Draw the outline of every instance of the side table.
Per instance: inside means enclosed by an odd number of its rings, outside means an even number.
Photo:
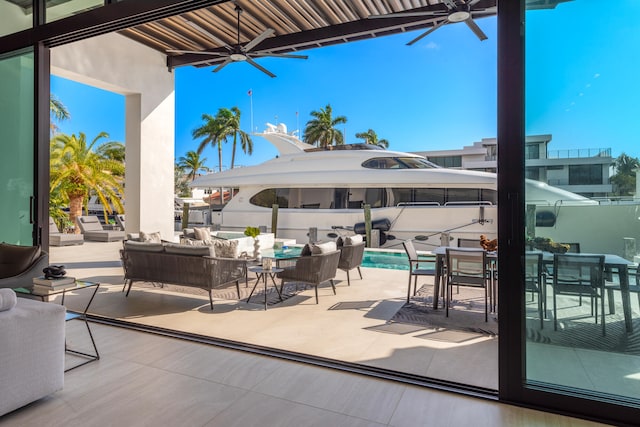
[[[88,353],[71,348],[65,343],[65,352],[86,358],[84,362],[65,369],[65,372],[94,361],[100,358],[98,351],[87,317],[88,310],[100,286],[100,283],[94,282],[76,281],[75,287],[71,287],[50,291],[46,293],[36,293],[30,288],[15,288],[14,291],[19,295],[23,295],[38,298],[45,303],[48,297],[54,295],[62,295],[60,304],[64,305],[65,296],[68,291],[74,291],[88,289],[92,289],[93,291],[88,302],[81,312],[67,310],[65,321],[76,319],[84,320],[93,347],[94,353]]]
[[[248,267],[249,271],[256,273],[257,279],[255,284],[246,302],[249,303],[250,299],[261,280],[263,280],[264,284],[264,309],[267,310],[267,278],[270,277],[274,282],[274,287],[278,294],[281,301],[282,301],[282,296],[279,289],[275,283],[274,275],[285,270],[283,268],[273,267],[269,269],[266,269],[261,266]]]

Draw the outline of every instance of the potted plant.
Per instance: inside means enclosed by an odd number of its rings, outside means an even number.
[[[261,258],[260,253],[260,244],[257,238],[257,237],[260,233],[260,229],[257,227],[247,226],[244,231],[245,235],[253,238],[254,240],[254,258],[259,259]]]

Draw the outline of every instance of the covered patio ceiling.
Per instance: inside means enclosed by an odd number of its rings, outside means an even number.
[[[234,0],[126,29],[120,33],[152,48],[167,54],[167,64],[170,69],[186,65],[207,66],[223,63],[231,48],[239,44],[245,46],[268,29],[272,29],[273,33],[252,47],[256,56],[272,54],[285,54],[307,49],[432,27],[442,21],[455,9],[468,8],[474,20],[497,14],[496,0],[274,0],[268,1]],[[381,19],[369,19],[370,16],[402,12],[427,12],[439,12],[435,15],[393,17]],[[530,0],[547,7],[552,7],[561,0]],[[236,5],[242,9],[240,26],[238,31]]]

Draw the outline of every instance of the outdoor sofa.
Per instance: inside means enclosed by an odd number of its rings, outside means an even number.
[[[240,299],[239,280],[246,280],[246,259],[216,256],[225,254],[223,250],[212,245],[201,245],[195,246],[165,242],[143,242],[125,240],[121,252],[121,259],[123,264],[126,293],[127,297],[134,282],[148,282],[164,284],[170,284],[203,289],[208,292],[211,307],[213,311],[213,302],[212,291],[216,289],[228,289],[230,285],[235,284],[238,299]],[[232,247],[227,251],[234,251]]]

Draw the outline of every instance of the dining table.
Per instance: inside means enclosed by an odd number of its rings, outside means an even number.
[[[583,253],[577,255],[604,255],[605,276],[610,277],[614,274],[618,275],[626,332],[633,333],[633,320],[631,306],[631,301],[629,283],[629,267],[636,264],[616,254],[599,254]],[[434,286],[433,308],[437,310],[441,286],[444,290],[444,287],[446,278],[444,273],[446,260],[446,246],[441,246],[431,250],[436,257]],[[544,265],[552,265],[554,256],[553,252],[533,250],[527,253],[542,253],[542,257]],[[497,263],[498,257],[497,252],[487,252],[487,259],[492,261],[494,266],[492,274],[496,274],[492,279],[493,283],[497,282]],[[615,306],[613,296],[613,288],[606,288],[608,295],[608,304],[610,313],[615,313]],[[474,248],[454,248],[457,250],[478,250]]]
[[[605,277],[611,277],[615,272],[618,275],[626,332],[633,333],[633,323],[629,283],[629,267],[636,264],[618,255],[612,254],[581,253],[571,255],[582,255],[587,256],[600,255],[604,255],[604,259]],[[529,251],[528,253],[542,252],[543,258],[544,265],[553,265],[554,253],[545,251]],[[613,295],[613,288],[604,286],[608,294],[608,305],[611,314],[615,313],[615,307]]]

